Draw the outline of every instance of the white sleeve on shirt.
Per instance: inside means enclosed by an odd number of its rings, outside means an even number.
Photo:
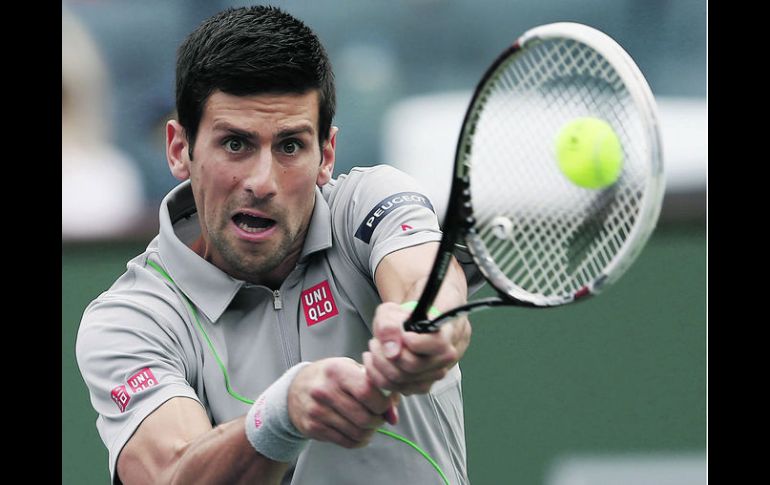
[[[189,383],[193,366],[188,363],[193,351],[186,324],[173,305],[165,303],[160,295],[167,293],[170,299],[178,297],[158,279],[158,293],[124,291],[102,295],[89,305],[83,315],[76,342],[76,355],[81,374],[89,390],[91,402],[98,414],[97,429],[109,452],[109,469],[114,482],[118,454],[144,419],[166,401],[174,397],[187,397],[201,402]],[[148,270],[129,265],[129,270],[121,279],[140,277],[155,278],[147,274]]]
[[[384,256],[397,250],[431,241],[440,241],[441,235],[438,220],[430,200],[425,196],[425,191],[413,177],[391,166],[381,165],[376,167],[356,168],[323,187],[323,192],[329,203],[331,209],[335,242],[342,246],[342,250],[363,273],[373,278],[377,266]]]

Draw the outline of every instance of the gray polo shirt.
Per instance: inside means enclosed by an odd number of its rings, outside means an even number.
[[[190,182],[181,183],[164,198],[160,212],[160,232],[144,253],[129,262],[125,274],[85,309],[76,344],[77,360],[98,417],[96,426],[109,452],[109,470],[114,478],[117,455],[142,421],[164,402],[173,397],[188,397],[201,403],[214,426],[245,414],[256,397],[294,363],[345,355],[359,362],[372,334],[371,318],[380,300],[372,277],[383,256],[402,248],[440,239],[437,216],[415,180],[390,166],[354,169],[316,191],[316,203],[299,263],[277,291],[236,279],[196,255],[188,246],[200,233]],[[377,432],[369,446],[352,451],[329,443],[310,441],[284,480],[288,484],[438,484],[443,482],[427,460],[406,444]],[[400,423],[386,428],[418,444],[433,457],[453,484],[467,483],[460,369],[456,367],[426,395],[404,397],[399,407]]]

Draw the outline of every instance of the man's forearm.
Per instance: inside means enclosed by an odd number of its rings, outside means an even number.
[[[412,247],[392,253],[383,259],[377,269],[375,280],[378,290],[383,301],[392,301],[398,303],[419,299],[428,280],[430,271],[438,249],[438,243],[427,243],[422,245]],[[467,299],[467,283],[462,269],[457,261],[453,257],[440,290],[433,304],[442,311],[450,309],[465,303]]]
[[[248,441],[244,432],[244,416],[216,427],[197,439],[186,447],[169,482],[173,484],[206,483],[233,483],[278,484],[288,468],[289,464],[272,460],[258,453]]]
[[[257,451],[248,439],[245,417],[240,417],[212,428],[209,419],[200,403],[188,398],[177,397],[169,400],[147,416],[121,451],[117,461],[117,474],[125,485],[153,483],[238,483],[279,484],[291,459],[281,462],[271,459]]]

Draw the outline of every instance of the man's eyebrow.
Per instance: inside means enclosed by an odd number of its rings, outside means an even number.
[[[247,140],[258,140],[259,138],[257,133],[242,129],[239,128],[226,121],[215,121],[212,127],[212,130],[217,131],[226,131]],[[311,124],[302,124],[300,125],[287,127],[276,133],[275,138],[278,139],[282,139],[303,134],[313,135],[316,132]]]
[[[302,134],[306,134],[313,135],[314,131],[313,126],[308,124],[304,124],[299,126],[285,128],[280,131],[276,134],[276,139],[282,139]]]
[[[258,138],[256,133],[241,129],[234,126],[227,122],[215,122],[212,127],[212,130],[219,131],[226,131],[230,133],[245,139],[250,140],[257,140]]]

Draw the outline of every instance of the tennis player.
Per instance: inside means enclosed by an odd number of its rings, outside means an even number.
[[[225,10],[204,22],[184,41],[178,52],[176,89],[178,119],[167,123],[167,157],[171,173],[182,182],[162,200],[159,233],[144,253],[128,262],[127,271],[85,310],[77,340],[77,360],[98,417],[96,426],[109,452],[109,469],[114,483],[167,483],[402,484],[467,483],[460,371],[457,364],[470,343],[470,322],[461,317],[434,334],[404,332],[401,326],[428,275],[441,234],[431,202],[412,178],[390,167],[358,168],[332,179],[338,129],[331,124],[335,110],[334,76],[324,48],[307,25],[277,8],[260,6]],[[455,261],[435,305],[440,309],[464,303],[468,290],[463,268]],[[433,465],[404,440],[414,443],[435,460]]]

